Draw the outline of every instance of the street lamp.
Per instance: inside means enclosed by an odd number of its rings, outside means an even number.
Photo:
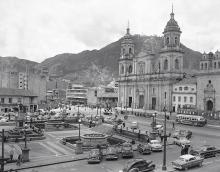
[[[79,140],[81,141],[80,128],[81,118],[78,119],[79,127]]]
[[[164,134],[163,138],[164,136],[163,142],[164,140],[164,144],[163,159],[163,163],[162,170],[165,171],[167,170],[166,163],[166,143],[167,139],[166,130],[166,105],[163,110],[164,112]]]

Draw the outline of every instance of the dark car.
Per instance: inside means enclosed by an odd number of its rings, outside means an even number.
[[[192,155],[199,156],[203,158],[215,157],[218,153],[220,156],[220,149],[215,147],[216,146],[206,145],[205,145],[197,149],[194,149],[190,150],[190,154]]]
[[[181,137],[187,137],[185,138],[190,139],[192,136],[192,131],[188,130],[177,130],[173,132],[171,136],[174,138],[179,139]]]
[[[100,163],[102,160],[102,156],[103,158],[102,153],[99,149],[92,149],[89,154],[88,163]]]
[[[106,154],[105,159],[108,160],[117,160],[119,156],[118,153],[117,149],[114,147],[108,147],[106,151]]]
[[[122,145],[121,152],[123,158],[126,157],[130,157],[131,159],[134,155],[133,150],[131,143],[125,142],[127,143],[123,143]]]
[[[122,168],[124,169],[119,171],[120,172],[144,172],[153,171],[155,168],[155,164],[152,164],[152,161],[148,161],[143,159],[135,159],[128,161],[125,167],[126,168]]]
[[[139,153],[144,154],[151,154],[151,146],[148,144],[139,144],[137,147],[137,148],[139,152]]]

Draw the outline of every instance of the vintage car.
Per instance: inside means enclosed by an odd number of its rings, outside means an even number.
[[[132,125],[129,127],[133,130],[134,129],[138,129],[139,127],[138,126],[138,122],[134,121],[130,124]]]
[[[103,158],[102,153],[99,149],[92,149],[89,153],[88,163],[90,164],[91,163],[100,163],[102,160],[102,156]]]
[[[191,141],[190,143],[190,139],[189,141],[186,137],[179,137],[181,138],[176,139],[178,138],[174,138],[173,144],[175,144],[179,146],[186,145],[188,145],[186,146],[190,145]]]
[[[148,161],[143,159],[133,159],[129,161],[128,161],[125,167],[126,168],[122,168],[124,169],[119,171],[120,172],[144,172],[153,171],[155,168],[155,164],[152,164],[152,161]]]
[[[106,151],[106,154],[105,159],[108,160],[116,160],[120,157],[119,156],[117,149],[114,147],[108,147]]]
[[[162,151],[162,147],[161,143],[157,140],[151,140],[149,144],[151,148],[152,151]]]
[[[150,145],[145,143],[146,144],[139,144],[137,147],[138,152],[142,154],[151,154],[151,146]]]
[[[189,168],[197,166],[202,166],[203,161],[204,159],[199,156],[195,156],[188,154],[186,154],[181,156],[176,160],[172,162],[172,164],[173,168],[183,170],[187,170]]]
[[[187,137],[185,138],[190,139],[192,136],[192,131],[188,130],[176,130],[172,133],[171,137],[178,139],[181,137]]]
[[[202,147],[195,149],[191,149],[189,153],[192,155],[199,156],[203,158],[215,157],[216,155],[220,155],[220,149],[215,147],[216,146],[207,145],[203,145]]]
[[[131,159],[134,155],[132,145],[131,143],[126,142],[122,144],[121,150],[121,154],[123,158],[126,157],[130,157]]]

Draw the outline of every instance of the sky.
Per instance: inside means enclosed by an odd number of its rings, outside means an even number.
[[[78,53],[85,50],[99,49],[121,38],[125,33],[128,21],[130,26],[131,34],[150,35],[155,35],[162,36],[163,29],[170,17],[171,9],[173,2],[175,17],[182,31],[181,42],[188,47],[194,50],[202,52],[206,52],[220,50],[220,22],[219,20],[220,14],[219,10],[220,6],[220,0],[126,0],[0,0],[0,56],[15,56],[19,58],[26,59],[38,62],[41,62],[47,58],[63,53]]]

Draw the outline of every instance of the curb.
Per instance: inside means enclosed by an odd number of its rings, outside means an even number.
[[[45,164],[35,165],[24,167],[13,169],[12,168],[13,171],[16,170],[18,171],[26,169],[34,168],[47,166],[59,164],[71,162],[82,161],[82,160],[86,160],[88,158],[84,157],[86,158],[81,158],[68,160],[64,161],[57,162],[53,162]],[[10,169],[7,170],[3,172],[10,172]]]

